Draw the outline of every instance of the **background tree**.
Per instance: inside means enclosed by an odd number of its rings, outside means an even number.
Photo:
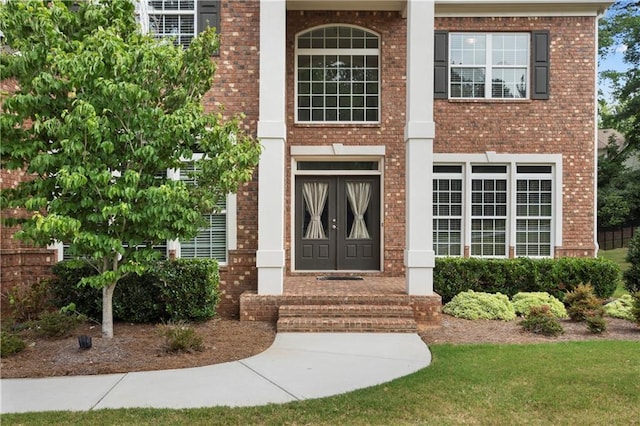
[[[617,122],[615,128],[622,132],[626,138],[628,149],[633,150],[640,150],[640,0],[619,0],[611,8],[607,16],[600,21],[599,34],[599,53],[601,58],[605,58],[618,49],[623,50],[623,62],[630,66],[626,71],[604,70],[600,77],[611,82],[616,103],[609,114],[613,116]]]
[[[215,66],[211,59],[218,46],[214,29],[207,30],[194,39],[188,49],[141,34],[135,20],[134,7],[128,0],[101,0],[97,2],[82,2],[73,12],[67,7],[74,2],[17,0],[0,5],[0,25],[6,47],[0,57],[0,72],[3,79],[14,78],[17,83],[17,92],[2,95],[0,162],[5,169],[25,169],[33,178],[16,187],[1,190],[2,204],[4,208],[23,208],[33,213],[21,222],[21,230],[15,237],[43,246],[58,241],[70,243],[72,254],[88,259],[99,275],[83,279],[82,284],[101,288],[103,293],[102,336],[113,337],[112,296],[117,282],[128,273],[142,273],[159,254],[152,249],[152,245],[174,239],[188,239],[195,236],[204,214],[213,211],[217,200],[236,190],[239,184],[250,179],[259,157],[259,145],[242,132],[239,117],[223,120],[221,115],[205,113],[201,101],[212,84]],[[167,169],[181,168],[181,159],[191,159],[194,153],[204,154],[195,161],[194,185],[167,179]]]
[[[620,149],[614,144],[610,144],[605,155],[598,160],[598,225],[605,228],[619,226],[640,220],[640,124],[640,1],[621,0],[613,5],[605,18],[600,21],[599,36],[600,58],[604,59],[617,50],[623,52],[623,62],[629,66],[626,71],[605,70],[599,75],[603,80],[611,84],[613,99],[606,99],[600,92],[599,107],[599,127],[604,128],[613,128],[624,134],[626,145]],[[628,168],[628,164],[636,165]]]

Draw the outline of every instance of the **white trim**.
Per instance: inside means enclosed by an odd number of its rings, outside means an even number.
[[[463,220],[464,226],[464,245],[470,247],[471,214],[469,210],[471,205],[471,192],[470,187],[471,183],[472,165],[504,165],[508,166],[507,175],[509,188],[514,188],[518,165],[552,165],[553,192],[552,241],[552,248],[551,257],[555,257],[555,250],[563,244],[563,158],[562,154],[514,154],[488,151],[484,153],[470,153],[466,154],[452,153],[433,153],[433,161],[434,165],[463,165],[464,199],[465,211]],[[515,223],[514,204],[515,191],[511,190],[508,217],[508,221]],[[508,247],[515,247],[515,225],[508,223]]]
[[[291,156],[322,157],[336,158],[333,156],[351,156],[355,158],[362,159],[362,157],[380,157],[385,155],[386,149],[386,145],[365,145],[359,146],[345,145],[338,143],[330,145],[312,146],[300,146],[294,145],[290,147]]]

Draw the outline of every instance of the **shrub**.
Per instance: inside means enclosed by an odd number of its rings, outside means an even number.
[[[49,312],[42,314],[38,320],[32,322],[32,328],[35,334],[44,337],[68,337],[77,326],[84,321],[83,317],[74,313],[61,312]]]
[[[629,320],[630,321],[634,321],[634,316],[632,311],[634,303],[634,299],[630,294],[626,294],[611,302],[607,303],[604,307],[605,314],[611,317]]]
[[[515,319],[515,312],[513,306],[507,296],[500,293],[492,294],[481,292],[476,292],[469,290],[458,294],[448,303],[443,308],[443,312],[453,316],[472,320],[481,319],[496,319],[508,321]]]
[[[558,320],[551,311],[550,307],[546,304],[541,306],[531,306],[528,313],[520,324],[524,330],[530,332],[547,336],[554,337],[564,333],[564,329]]]
[[[607,328],[607,324],[605,319],[601,316],[592,316],[586,318],[586,322],[588,330],[592,333],[597,334],[603,333]]]
[[[59,308],[73,303],[76,307],[77,312],[81,313],[94,320],[100,320],[102,316],[102,294],[101,290],[88,286],[80,286],[79,283],[82,278],[96,275],[96,271],[90,264],[85,261],[79,260],[70,260],[56,263],[52,269],[55,277],[51,282],[52,303]]]
[[[521,258],[507,259],[447,258],[436,258],[436,266],[434,272],[434,289],[440,295],[445,303],[449,301],[458,293],[469,290],[493,293],[499,292],[511,297],[519,292],[547,292],[562,301],[567,291],[573,290],[578,284],[591,283],[598,297],[610,297],[614,292],[620,273],[618,265],[610,260],[599,258],[575,258],[541,259]]]
[[[113,299],[113,307],[114,320],[138,323],[155,323],[165,321],[201,321],[214,317],[219,299],[219,277],[217,261],[212,259],[180,259],[176,260],[157,262],[150,267],[148,272],[142,275],[131,274],[121,280],[116,287]],[[57,277],[53,285],[55,305],[59,307],[74,303],[78,311],[93,319],[100,319],[102,312],[102,294],[100,290],[85,286],[80,288],[78,284],[83,277],[95,274],[95,270],[84,261],[65,261],[57,264],[54,268]]]
[[[581,284],[567,294],[565,298],[565,302],[568,306],[567,311],[571,319],[578,321],[584,321],[589,317],[603,316],[604,312],[601,300],[594,295],[592,286]]]
[[[161,298],[169,320],[174,321],[201,321],[214,318],[220,297],[219,292],[219,277],[218,264],[215,259],[200,259],[196,260],[182,259],[175,260],[161,263],[160,268],[157,273],[161,284]]]
[[[630,294],[634,294],[640,291],[640,232],[637,232],[631,240],[629,244],[626,260],[630,265],[629,269],[624,272],[623,276],[625,283],[625,287]]]
[[[28,285],[17,285],[10,289],[6,294],[11,308],[12,315],[15,320],[20,322],[32,320],[37,318],[39,314],[46,310],[49,305],[49,280],[42,280]]]
[[[544,306],[548,306],[551,314],[557,318],[567,318],[568,316],[564,304],[559,300],[546,292],[520,292],[513,296],[512,301],[516,314],[521,315],[526,317],[532,307]]]
[[[167,352],[187,352],[191,353],[204,350],[203,338],[192,328],[184,324],[179,324],[177,325],[173,325],[163,326],[162,333],[165,339],[165,348]]]
[[[21,352],[26,346],[26,344],[20,336],[10,333],[5,330],[0,330],[0,357],[4,358],[10,355]]]
[[[634,294],[634,304],[632,309],[632,313],[635,319],[635,321],[639,326],[640,324],[640,291]]]

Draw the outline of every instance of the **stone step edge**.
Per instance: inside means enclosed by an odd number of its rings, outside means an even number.
[[[340,331],[363,332],[417,332],[417,324],[413,319],[397,318],[345,318],[307,317],[303,318],[299,317],[290,317],[277,320],[277,332],[319,332]]]
[[[387,318],[413,318],[414,314],[413,310],[410,306],[390,305],[281,305],[278,312],[280,318],[289,317],[306,317],[310,316],[317,317],[342,317]]]

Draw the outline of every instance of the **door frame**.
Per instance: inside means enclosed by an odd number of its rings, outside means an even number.
[[[332,146],[291,146],[291,164],[290,183],[288,187],[290,203],[288,204],[290,223],[288,240],[290,247],[289,267],[291,272],[312,273],[344,272],[377,273],[384,271],[384,179],[384,162],[385,146],[344,146],[339,143]],[[320,176],[324,175],[331,176],[339,175],[346,176],[378,176],[380,181],[380,200],[379,204],[380,224],[379,234],[380,242],[380,268],[376,270],[297,270],[295,265],[296,253],[295,215],[297,202],[295,189],[297,176],[304,175]],[[298,163],[308,161],[338,162],[355,161],[377,162],[377,170],[298,170]]]

